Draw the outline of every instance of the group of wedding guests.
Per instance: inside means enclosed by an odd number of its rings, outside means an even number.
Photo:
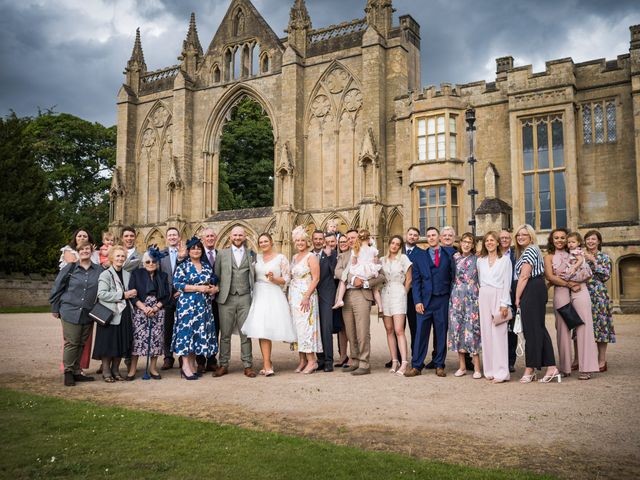
[[[472,376],[500,383],[509,380],[524,339],[525,370],[520,383],[537,381],[537,370],[546,369],[539,381],[547,383],[578,370],[580,379],[588,380],[593,372],[607,371],[606,345],[616,341],[606,284],[611,268],[610,258],[601,251],[602,237],[595,229],[586,233],[584,242],[580,234],[557,228],[550,233],[545,257],[536,243],[536,233],[528,224],[517,228],[513,239],[508,231],[486,233],[479,243],[471,233],[463,233],[456,247],[456,233],[451,227],[426,229],[426,249],[417,246],[421,234],[415,227],[389,240],[386,256],[380,257],[367,230],[339,232],[332,222],[325,231],[317,230],[310,236],[302,226],[291,232],[295,253],[290,261],[276,250],[270,233],[259,235],[257,253],[247,247],[245,230],[238,225],[230,233],[230,247],[216,250],[217,236],[211,228],[183,243],[176,228],[166,230],[167,247],[162,251],[153,247],[141,255],[135,248],[136,230],[124,228],[118,245],[107,231],[97,252],[90,234],[82,229],[75,232],[71,242],[61,250],[60,269],[51,293],[52,314],[61,320],[64,340],[63,363],[65,386],[95,379],[85,373],[90,357],[101,361],[100,371],[105,382],[136,379],[140,357],[145,358],[145,378],[162,379],[159,370],[170,370],[178,356],[182,378],[196,380],[209,370],[218,378],[229,373],[232,335],[238,334],[245,377],[273,376],[276,370],[271,360],[272,342],[288,342],[300,357],[295,372],[305,374],[338,368],[353,375],[370,374],[370,313],[374,304],[383,320],[391,358],[388,371],[408,378],[420,375],[424,368],[434,368],[437,376],[444,377],[447,350],[458,353],[457,378],[473,370]],[[554,286],[558,363],[545,322],[548,286]],[[108,324],[96,323],[95,340],[91,356],[93,321],[91,313],[96,301],[113,312]],[[571,305],[583,323],[570,330],[557,308]],[[258,340],[264,366],[257,374],[253,367],[252,339]],[[338,335],[339,361],[334,365],[334,334]],[[426,364],[430,334],[434,333],[431,361]],[[123,377],[120,372],[123,358],[128,370]],[[411,339],[404,334],[408,322]],[[159,369],[158,358],[165,357]]]

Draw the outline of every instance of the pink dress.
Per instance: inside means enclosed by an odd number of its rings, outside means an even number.
[[[577,343],[577,352],[579,371],[584,373],[595,372],[599,371],[597,346],[594,337],[591,305],[591,301],[586,282],[583,282],[579,292],[573,292],[567,287],[554,286],[553,304],[556,319],[557,343],[559,358],[558,368],[563,373],[569,374],[571,370],[572,359],[571,355],[572,347],[571,331],[567,327],[565,322],[556,310],[570,302],[585,324],[575,328]],[[563,250],[557,250],[552,258],[553,271],[555,275],[565,271],[571,254]]]

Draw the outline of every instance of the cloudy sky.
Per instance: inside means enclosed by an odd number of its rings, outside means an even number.
[[[124,78],[122,72],[131,53],[136,27],[140,26],[146,63],[150,71],[176,64],[187,29],[190,12],[195,12],[201,42],[206,50],[231,0],[0,0],[0,114],[5,115],[12,109],[20,115],[34,115],[40,109],[54,108],[57,112],[66,112],[111,126],[116,118],[116,94]],[[544,61],[570,56],[576,62],[600,58],[615,59],[617,55],[629,52],[629,26],[640,23],[640,3],[636,0],[393,0],[397,15],[410,13],[421,26],[422,48],[422,82],[424,86],[443,82],[458,83],[495,79],[495,57],[512,55],[517,66],[533,63],[534,71],[544,70]],[[306,0],[313,24],[317,28],[363,16],[366,0]],[[252,0],[278,36],[283,36],[292,0]]]

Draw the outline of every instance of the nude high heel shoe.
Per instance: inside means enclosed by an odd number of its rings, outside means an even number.
[[[556,379],[559,384],[562,380],[562,376],[557,368],[555,371],[552,375],[547,375],[543,376],[543,378],[539,380],[539,383],[549,383]]]

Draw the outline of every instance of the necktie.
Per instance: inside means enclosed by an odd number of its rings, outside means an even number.
[[[214,263],[213,255],[213,251],[211,250],[209,250],[207,254],[210,266],[213,267]]]
[[[439,265],[440,258],[439,255],[439,248],[436,248],[435,251],[435,266],[438,267]]]
[[[176,271],[175,270],[176,264],[176,250],[174,249],[170,249],[170,257],[172,272]]]
[[[407,257],[408,256],[410,256],[412,252],[413,248],[410,248],[406,250]]]

